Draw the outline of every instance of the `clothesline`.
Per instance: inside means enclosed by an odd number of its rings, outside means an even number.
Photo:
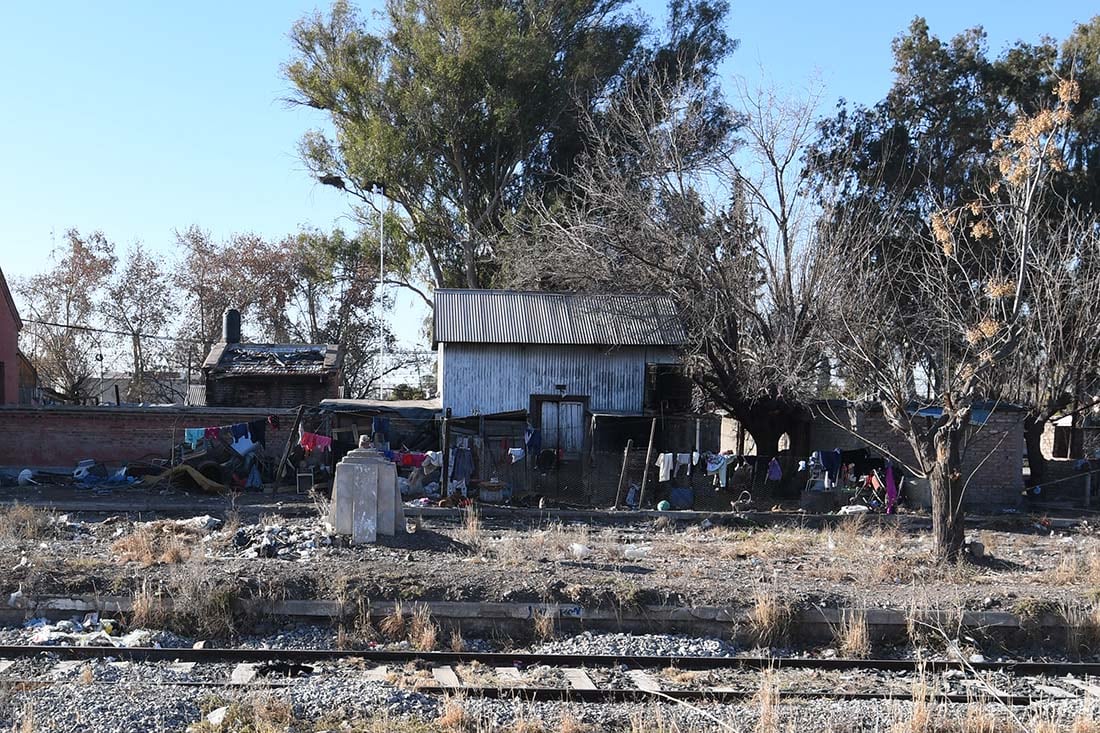
[[[272,415],[267,418],[221,426],[184,428],[184,440],[194,451],[202,440],[218,441],[229,436],[229,442],[235,446],[243,439],[249,441],[250,446],[253,444],[266,445],[266,429],[269,424],[278,429],[277,419]]]

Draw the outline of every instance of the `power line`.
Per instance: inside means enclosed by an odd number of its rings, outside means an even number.
[[[109,329],[97,328],[83,325],[65,324],[39,320],[23,318],[22,320],[26,323],[90,332],[132,337],[136,334],[129,332]],[[148,334],[137,333],[138,338],[146,338],[167,341],[199,344],[203,343],[201,340]]]

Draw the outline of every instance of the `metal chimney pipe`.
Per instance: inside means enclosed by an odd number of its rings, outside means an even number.
[[[223,319],[223,342],[228,343],[240,343],[241,335],[241,316],[239,310],[230,308],[225,311]]]

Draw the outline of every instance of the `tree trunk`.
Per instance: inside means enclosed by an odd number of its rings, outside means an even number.
[[[1026,451],[1030,473],[1030,482],[1031,486],[1040,485],[1045,481],[1047,473],[1047,459],[1043,453],[1042,446],[1042,440],[1045,423],[1033,414],[1029,414],[1024,420],[1024,435]]]
[[[929,478],[932,498],[933,552],[937,559],[951,561],[958,557],[964,542],[964,527],[961,503],[962,480],[960,446],[962,430],[950,423],[937,430],[933,438],[933,460]]]

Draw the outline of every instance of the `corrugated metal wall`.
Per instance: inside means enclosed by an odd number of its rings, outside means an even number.
[[[590,396],[589,410],[595,411],[638,413],[643,409],[646,363],[674,363],[679,360],[671,349],[646,347],[623,347],[611,349],[584,346],[535,345],[445,344],[439,363],[443,376],[441,383],[443,409],[450,408],[455,417],[529,409],[531,394],[556,394],[555,385],[566,384],[568,395]]]

